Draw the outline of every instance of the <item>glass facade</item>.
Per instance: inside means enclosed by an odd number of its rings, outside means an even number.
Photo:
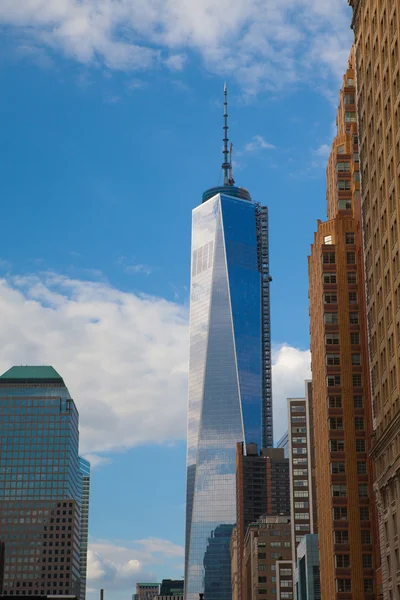
[[[0,377],[0,502],[1,536],[5,543],[4,595],[80,594],[80,540],[81,494],[82,485],[78,457],[78,412],[62,379],[52,367],[14,367]]]
[[[79,463],[81,474],[81,552],[80,556],[81,586],[80,600],[85,600],[86,594],[87,555],[88,547],[88,531],[89,509],[90,481],[90,463],[84,457],[79,457]]]
[[[236,520],[236,442],[254,442],[261,447],[262,435],[262,344],[261,284],[257,232],[257,206],[250,201],[219,193],[207,200],[193,211],[190,325],[189,405],[188,422],[187,491],[185,574],[185,600],[195,600],[202,591],[213,600],[229,600],[231,596],[231,583],[229,546],[231,533]]]

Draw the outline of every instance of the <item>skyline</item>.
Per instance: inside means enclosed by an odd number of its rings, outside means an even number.
[[[295,89],[261,91],[249,99],[227,73],[206,72],[199,60],[171,76],[162,71],[159,79],[165,82],[164,106],[159,106],[160,83],[152,75],[144,85],[136,80],[129,89],[125,76],[115,70],[87,65],[78,68],[52,45],[54,66],[45,65],[32,53],[3,61],[0,76],[12,110],[18,109],[21,123],[7,122],[6,176],[1,188],[17,205],[4,207],[10,222],[20,229],[20,243],[7,231],[3,242],[1,308],[8,318],[0,327],[0,335],[6,342],[0,352],[0,363],[3,370],[22,362],[48,362],[64,373],[81,415],[83,447],[97,469],[93,474],[92,513],[90,520],[91,545],[101,558],[92,557],[92,583],[104,581],[107,576],[104,556],[119,567],[114,583],[117,588],[138,570],[128,560],[139,560],[140,552],[123,549],[128,545],[147,548],[142,563],[152,566],[158,578],[180,576],[178,562],[183,563],[183,510],[172,522],[182,521],[181,534],[173,535],[165,528],[165,540],[157,543],[143,538],[135,518],[130,539],[123,538],[122,526],[117,526],[117,544],[110,544],[110,530],[102,525],[102,513],[110,499],[106,489],[112,480],[111,469],[123,472],[136,460],[154,466],[158,460],[179,460],[184,464],[187,346],[190,214],[203,190],[217,183],[221,133],[221,86],[226,75],[231,91],[231,136],[235,145],[235,177],[238,184],[250,188],[254,199],[269,205],[271,229],[271,274],[274,404],[282,408],[287,396],[302,396],[303,382],[308,376],[307,257],[317,219],[325,216],[325,157],[333,139],[332,126],[339,88],[334,65],[329,74],[329,99],[315,89],[313,80]],[[129,401],[145,396],[149,411],[139,411],[134,405],[127,411],[125,390],[131,386]],[[161,458],[162,448],[151,449],[151,463],[144,457],[156,434],[160,437],[169,458]],[[287,249],[279,248],[288,206],[293,207],[294,220],[285,230]],[[290,161],[307,144],[303,163],[293,166],[292,177],[285,178]],[[275,441],[285,432],[285,418],[275,409]],[[173,558],[162,567],[153,562],[163,544]],[[159,178],[139,171],[154,159]],[[149,114],[152,120],[147,132],[134,115]],[[163,411],[158,430],[150,419],[150,410]],[[177,478],[176,504],[184,502],[183,482]],[[130,141],[129,129],[143,140],[140,152]],[[153,230],[151,240],[157,240],[156,249],[140,231],[144,225]],[[66,228],[65,240],[51,226],[54,218]],[[292,114],[289,131],[282,131],[275,113],[279,110],[281,124]],[[294,385],[285,387],[285,364],[290,366]],[[347,47],[336,69],[340,77],[347,60]],[[307,139],[305,132],[313,116],[317,124]],[[142,376],[152,372],[155,383],[148,384]],[[140,207],[141,227],[135,223],[135,212]],[[87,425],[95,416],[98,434]],[[96,129],[98,120],[105,124],[101,136]],[[151,356],[142,351],[151,339]],[[129,331],[137,332],[137,343],[130,340]],[[13,83],[10,78],[16,69],[21,75]],[[18,173],[25,166],[26,177],[19,181]],[[99,151],[108,138],[112,147]],[[94,245],[86,241],[98,231]],[[32,92],[29,102],[23,97],[27,89]],[[56,143],[58,158],[49,151]],[[175,240],[178,225],[183,239]],[[351,39],[348,17],[345,33]],[[174,221],[169,213],[172,205],[176,212]],[[77,124],[71,115],[82,114]],[[152,201],[141,202],[142,193]],[[143,510],[143,499],[135,505]],[[154,146],[161,151],[154,158]],[[154,211],[161,221],[154,223]]]

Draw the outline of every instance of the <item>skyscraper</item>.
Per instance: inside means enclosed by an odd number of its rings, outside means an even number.
[[[213,600],[229,600],[231,592],[229,545],[231,533],[236,520],[236,488],[235,475],[237,442],[254,442],[259,445],[273,445],[270,340],[268,243],[268,218],[266,209],[253,202],[247,190],[234,186],[228,147],[226,90],[225,86],[224,185],[204,192],[202,204],[193,210],[190,318],[190,343],[186,530],[185,573],[185,600],[194,600],[213,579],[210,556],[219,569],[218,586],[214,585]]]
[[[78,412],[61,376],[51,367],[13,367],[0,377],[0,510],[1,536],[5,544],[4,594],[13,596],[24,595],[80,595],[81,489],[78,449]]]
[[[398,576],[400,568],[400,551],[398,535],[400,528],[400,263],[400,80],[400,9],[398,0],[351,0],[357,59],[357,94],[361,171],[363,234],[366,280],[369,345],[372,391],[374,438],[372,454],[376,467],[375,491],[379,513],[383,588],[384,600],[400,599],[400,582]]]
[[[365,295],[361,227],[359,170],[354,53],[352,52],[344,78],[337,115],[337,135],[333,143],[327,170],[327,192],[328,222],[319,222],[309,260],[309,282],[313,409],[320,558],[321,587],[324,597],[335,598],[337,594],[347,594],[347,598],[355,600],[372,600],[379,591],[375,574],[379,567],[373,495],[373,465],[370,456],[372,426],[366,320],[365,315]]]
[[[79,463],[81,475],[81,546],[80,551],[81,589],[80,600],[85,600],[86,592],[87,557],[88,545],[88,530],[89,508],[90,482],[90,462],[83,457],[79,457]]]

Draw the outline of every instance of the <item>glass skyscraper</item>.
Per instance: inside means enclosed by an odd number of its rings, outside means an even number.
[[[272,412],[269,313],[268,233],[266,208],[253,203],[247,190],[233,186],[225,135],[225,186],[208,190],[203,196],[203,203],[193,210],[190,318],[190,344],[186,531],[185,568],[185,600],[198,600],[198,593],[205,592],[205,600],[230,600],[231,588],[229,547],[231,532],[236,520],[236,442],[272,446]],[[225,132],[227,126],[225,109]]]
[[[78,454],[78,412],[61,376],[51,367],[13,367],[0,377],[0,535],[5,544],[4,595],[17,595],[72,594],[79,596],[81,592],[81,524],[82,478]]]

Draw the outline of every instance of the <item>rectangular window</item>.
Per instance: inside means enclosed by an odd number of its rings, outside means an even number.
[[[330,451],[333,452],[344,452],[344,440],[338,439],[339,440],[334,439],[336,440],[330,440],[329,444],[330,446]]]
[[[363,521],[369,521],[369,508],[367,507],[360,507],[360,520]]]
[[[357,464],[357,474],[359,475],[363,475],[367,474],[367,463],[364,461],[358,461]]]
[[[355,236],[354,232],[346,232],[345,237],[346,244],[350,244],[351,245],[355,243]]]
[[[353,386],[356,387],[361,387],[362,385],[362,381],[361,374],[353,374],[352,378],[353,380]]]
[[[368,485],[366,484],[360,484],[358,485],[359,497],[362,498],[368,498],[369,494],[368,493]]]
[[[364,592],[367,593],[373,593],[374,590],[373,585],[373,579],[364,579]]]
[[[292,439],[292,443],[295,444],[306,444],[306,437],[293,437]]]
[[[338,322],[338,318],[337,313],[325,313],[324,316],[324,321],[326,325],[337,325],[339,321]]]
[[[352,345],[360,345],[360,333],[358,332],[351,332],[350,335],[350,340]]]
[[[322,256],[322,260],[323,264],[335,264],[335,252],[324,252]]]
[[[329,366],[340,366],[340,355],[336,354],[327,354],[326,359],[326,364]]]
[[[291,412],[293,413],[297,412],[298,414],[299,412],[302,413],[306,412],[305,406],[303,405],[292,405],[291,408]]]
[[[354,177],[353,177],[355,182],[360,182],[360,171],[354,171]]]
[[[349,315],[350,320],[350,324],[354,324],[355,325],[359,323],[358,313],[356,312],[350,312]]]
[[[352,265],[354,265],[356,262],[356,257],[354,252],[347,252],[347,264]]]
[[[306,480],[295,480],[294,482],[294,486],[297,487],[308,487],[308,481]]]
[[[295,509],[308,509],[309,507],[309,503],[307,501],[301,502],[298,501],[294,503],[295,505]]]
[[[347,493],[346,485],[344,484],[333,484],[332,487],[332,496],[335,497],[346,497]]]
[[[347,507],[334,507],[333,510],[333,519],[336,520],[342,520],[347,521],[348,519]]]
[[[356,416],[355,419],[355,429],[358,430],[364,430],[365,426],[364,425],[364,421],[363,417]]]
[[[295,498],[304,497],[308,497],[309,493],[307,489],[306,491],[300,490],[302,491],[296,491],[294,492],[294,496]]]
[[[356,272],[350,272],[350,270],[347,274],[348,284],[350,284],[352,285],[357,283],[357,279]]]
[[[357,353],[358,354],[352,354],[352,365],[356,366],[360,366],[361,364],[361,355]]]
[[[332,462],[331,465],[331,473],[334,474],[345,474],[345,463],[343,462]]]
[[[307,448],[301,447],[299,448],[293,448],[293,454],[307,454]]]
[[[350,198],[346,199],[339,199],[338,202],[338,209],[341,210],[351,210],[352,206],[352,202]]]
[[[282,547],[281,546],[281,542],[270,542],[270,546],[274,548]]]
[[[309,520],[309,513],[295,513],[295,520]]]
[[[341,417],[331,417],[328,422],[329,424],[329,429],[332,430],[343,430],[343,418]]]
[[[345,121],[348,122],[355,122],[357,121],[357,117],[355,112],[346,112],[345,115]]]
[[[338,180],[338,189],[341,191],[346,190],[350,190],[351,188],[351,184],[350,180],[349,180],[345,179],[347,180]]]
[[[349,542],[348,531],[346,530],[340,531],[342,530],[336,530],[335,533],[335,543],[338,544],[348,544]]]
[[[326,284],[336,284],[336,273],[332,272],[326,272],[324,273],[323,274],[323,283]]]
[[[335,557],[336,568],[349,568],[350,566],[350,555],[346,554],[340,554]]]
[[[365,439],[356,439],[356,451],[365,453],[366,449],[365,448]]]
[[[371,569],[373,566],[372,559],[372,555],[370,554],[363,554],[362,556],[363,568],[366,569]]]
[[[327,386],[330,387],[337,387],[341,385],[341,376],[339,375],[331,375],[327,376]]]
[[[345,152],[345,145],[340,145],[339,147],[338,145],[337,152],[339,154],[344,154]]]
[[[331,408],[342,408],[342,397],[340,396],[329,396],[328,399],[328,407]]]
[[[332,245],[332,236],[330,235],[328,235],[324,237],[324,244],[327,245]]]
[[[294,469],[293,472],[294,476],[308,476],[308,470],[306,469]]]
[[[361,530],[361,541],[363,545],[370,545],[371,543],[371,541],[370,530]]]
[[[345,94],[344,97],[344,103],[347,104],[354,104],[355,102],[355,98],[354,94]]]
[[[349,304],[357,304],[357,293],[355,292],[349,292],[349,296],[348,294],[349,300]]]
[[[325,294],[324,295],[324,303],[327,304],[337,304],[337,294],[335,293],[327,293]]]
[[[353,153],[353,161],[356,163],[360,162],[359,161],[359,153],[357,152],[355,153]]]
[[[338,579],[336,580],[337,586],[337,592],[341,592],[350,593],[351,591],[351,580],[349,579]]]
[[[325,337],[326,345],[338,345],[339,343],[339,333],[337,332],[328,332]]]
[[[342,172],[350,172],[350,163],[349,161],[343,162],[343,161],[337,163],[337,172],[341,173]]]

